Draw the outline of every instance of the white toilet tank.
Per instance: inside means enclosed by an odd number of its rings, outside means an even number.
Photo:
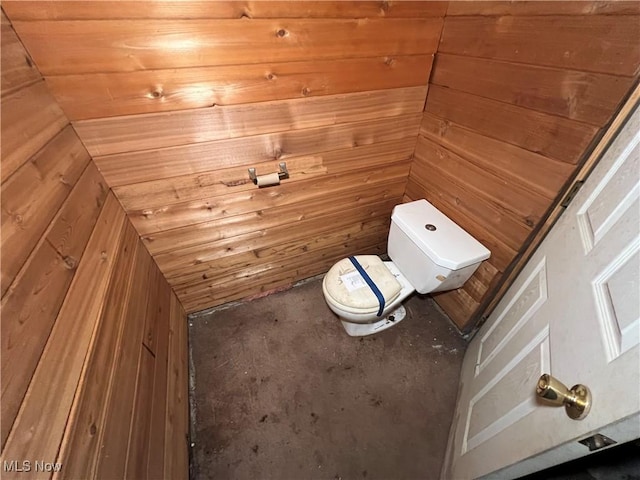
[[[490,251],[426,200],[419,200],[413,202],[397,205],[393,210],[387,248],[389,257],[417,291],[421,294],[459,288],[472,275],[482,261],[490,257]]]

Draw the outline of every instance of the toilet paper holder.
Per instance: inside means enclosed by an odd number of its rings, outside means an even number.
[[[285,162],[279,162],[279,171],[277,172],[278,180],[286,179],[289,178],[289,173]],[[250,180],[252,180],[254,184],[258,185],[258,176],[255,168],[249,168],[248,171]]]

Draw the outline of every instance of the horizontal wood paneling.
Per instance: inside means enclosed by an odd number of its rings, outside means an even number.
[[[514,105],[595,125],[601,126],[608,122],[623,97],[633,84],[632,78],[554,68],[541,67],[445,54],[438,54],[438,66],[430,80],[433,84],[497,100]],[[468,75],[470,71],[474,72],[473,76]]]
[[[91,154],[95,157],[197,143],[308,128],[341,124],[421,112],[426,96],[426,87],[411,88],[293,100],[192,110],[171,113],[128,116],[76,122],[74,126]],[[110,178],[114,185],[120,185],[106,165],[101,165],[102,172]],[[136,164],[141,160],[129,161],[124,158],[125,165],[119,165],[122,170],[132,163]],[[114,156],[109,162],[117,163]],[[146,180],[158,177],[147,176]]]
[[[217,105],[230,105],[337,94],[427,85],[430,73],[433,55],[412,55],[358,58],[343,60],[321,60],[278,63],[154,70],[120,73],[105,73],[53,76],[47,77],[47,83],[60,105],[71,120],[77,120],[135,114],[209,107]],[[375,105],[375,99],[370,97],[369,102]]]
[[[591,141],[598,129],[593,126],[546,114],[450,89],[432,85],[428,96],[425,111],[438,117],[447,119],[485,135],[551,158],[573,164],[577,163],[584,150]]]
[[[12,174],[68,124],[68,120],[47,89],[43,81],[39,81],[2,98],[0,106],[2,113],[0,121],[3,134],[2,138],[1,155],[2,182],[6,181]]]
[[[358,184],[363,185],[390,182],[405,183],[409,170],[409,163],[346,174],[331,175],[295,184],[282,184],[277,188],[261,189],[222,196],[163,206],[153,209],[127,211],[141,236],[186,225],[195,224],[211,220],[223,215],[236,215],[297,202],[305,202],[320,195],[336,195]],[[382,190],[380,196],[385,195]]]
[[[214,1],[207,0],[191,1],[118,1],[117,8],[105,3],[60,0],[54,1],[31,1],[27,2],[6,0],[2,5],[15,20],[51,20],[74,19],[78,20],[135,19],[164,19],[171,18],[180,19],[203,18],[347,18],[376,17],[420,17],[443,16],[446,10],[448,1],[352,1],[348,0],[291,2],[287,1]]]
[[[360,206],[337,218],[333,212],[321,215],[317,215],[290,223],[283,223],[268,229],[262,229],[189,247],[176,252],[161,254],[156,257],[158,264],[173,285],[178,284],[190,283],[192,277],[199,277],[200,266],[205,263],[215,261],[216,271],[212,272],[216,275],[229,274],[233,275],[237,273],[237,269],[225,262],[225,257],[233,257],[249,252],[252,256],[249,260],[254,262],[251,267],[257,266],[264,257],[268,257],[278,251],[287,251],[286,244],[292,242],[296,245],[305,240],[310,243],[310,238],[317,242],[319,236],[328,232],[340,231],[347,234],[351,228],[361,228],[361,218],[371,219],[375,218],[387,220],[398,197],[384,201]],[[180,281],[173,281],[179,276]]]
[[[640,56],[640,32],[638,28],[640,17],[633,15],[588,15],[584,16],[558,16],[525,17],[515,16],[487,17],[483,16],[448,17],[443,30],[438,52],[495,59],[529,64],[628,76],[634,76],[638,71],[637,61]]]
[[[485,1],[481,2],[475,1],[455,1],[449,2],[447,16],[468,15],[490,16],[501,15],[524,15],[528,16],[535,15],[586,15],[590,14],[617,15],[640,14],[640,4],[635,1],[588,1],[584,0],[574,1]]]
[[[386,251],[386,236],[388,232],[388,226],[371,236],[360,236],[356,238],[344,238],[342,242],[332,246],[312,257],[307,255],[294,257],[285,267],[276,271],[264,272],[251,277],[258,281],[259,288],[254,285],[250,286],[246,279],[238,280],[223,290],[219,288],[208,288],[205,284],[201,289],[185,292],[178,290],[180,297],[184,299],[186,309],[193,312],[204,309],[208,305],[216,305],[248,297],[258,297],[283,288],[288,288],[297,280],[301,278],[307,278],[327,271],[336,261],[349,255],[349,252],[357,252],[361,254],[373,254],[380,255]]]
[[[1,47],[2,51],[1,88],[2,97],[10,93],[37,81],[41,79],[40,75],[29,56],[10,25],[4,13],[0,12]]]
[[[193,266],[189,260],[200,247],[224,239],[230,243],[264,235],[260,250],[278,252],[283,241],[274,234],[302,220],[308,231],[294,234],[297,244],[289,243],[292,255],[276,254],[270,259],[258,258],[256,265],[239,261],[224,268],[231,282],[206,283],[197,272],[180,285],[197,287],[188,310],[256,294],[305,277],[325,267],[331,248],[342,253],[358,246],[385,248],[380,224],[364,244],[351,241],[352,229],[371,221],[372,206],[384,203],[390,214],[389,201],[401,201],[422,116],[434,54],[440,37],[447,2],[200,2],[128,2],[106,3],[63,1],[52,3],[10,3],[6,9],[19,35],[104,176],[154,255],[174,255],[176,276]],[[280,186],[260,190],[248,180],[247,168],[256,167],[258,174],[276,171],[279,161],[286,161],[290,175]],[[309,257],[312,264],[306,269],[296,257],[315,241],[311,232],[332,224],[342,225],[326,233],[320,257]],[[144,340],[155,349],[154,329],[145,327]],[[348,225],[340,220],[345,211],[357,212]],[[247,272],[262,272],[246,286]],[[151,464],[157,453],[148,452],[150,470],[159,473]],[[186,289],[177,292],[184,303]],[[140,369],[151,368],[142,359]],[[146,423],[147,417],[132,420]]]
[[[415,157],[415,168],[421,172],[429,172],[424,175],[429,176],[437,170],[457,185],[461,193],[471,193],[484,198],[486,204],[497,207],[501,213],[499,217],[501,221],[508,217],[524,228],[526,232],[538,222],[548,203],[548,199],[503,179],[479,167],[450,151],[424,137],[420,137],[416,146]]]
[[[314,218],[324,214],[336,214],[343,211],[342,204],[319,193],[316,198],[307,199],[304,203],[296,202],[275,207],[232,216],[222,216],[214,220],[149,234],[142,237],[147,247],[157,258],[160,254],[174,251],[178,252],[185,248],[210,242],[241,235],[258,230],[266,230],[282,224],[289,224],[307,218]],[[374,184],[368,187],[359,188],[355,191],[337,191],[345,203],[352,205],[367,205],[381,198],[386,199],[396,198],[402,194],[405,186],[400,182],[382,184]]]
[[[557,193],[573,171],[574,167],[564,162],[558,161],[516,146],[488,137],[444,119],[425,113],[421,126],[420,135],[425,137],[441,145],[487,171],[509,182],[538,193],[551,200],[555,198]]]
[[[84,73],[92,73],[209,66],[302,61],[308,60],[310,51],[315,60],[400,55],[433,54],[437,48],[442,21],[441,17],[424,19],[377,19],[355,20],[348,19],[224,20],[193,19],[187,20],[109,20],[13,22],[14,27],[44,76]]]
[[[637,78],[640,60],[638,7],[626,2],[518,2],[451,2],[434,66],[421,129],[406,193],[410,199],[425,197],[491,250],[492,254],[461,289],[437,294],[434,298],[460,328],[471,329],[486,301],[497,289],[502,275],[527,245],[548,210],[572,176],[602,128],[607,124]]]

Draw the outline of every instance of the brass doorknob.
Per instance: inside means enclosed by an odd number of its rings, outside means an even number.
[[[584,385],[578,384],[569,389],[561,382],[548,374],[543,374],[538,381],[536,388],[537,395],[553,405],[558,406],[564,405],[567,415],[574,420],[580,420],[586,417],[590,410],[592,402],[591,391]]]

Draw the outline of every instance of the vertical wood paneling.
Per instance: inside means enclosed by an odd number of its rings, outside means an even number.
[[[2,291],[4,293],[58,210],[71,191],[90,160],[89,156],[70,125],[53,139],[35,156],[18,170],[1,186],[2,206]]]
[[[187,348],[188,344],[186,315],[176,297],[172,295],[171,302],[169,325],[170,325],[169,336],[167,396],[165,424],[164,467],[164,478],[187,478],[189,465],[188,448],[188,433],[189,429],[188,416],[188,380],[184,366],[188,363]]]
[[[4,96],[37,81],[41,79],[41,76],[10,25],[4,13],[0,12],[1,47],[2,51],[1,88],[1,95]]]
[[[3,112],[0,121],[3,134],[2,139],[1,154],[2,182],[6,181],[12,174],[69,123],[62,111],[46,88],[44,81],[39,81],[2,98],[0,107]]]
[[[151,443],[149,419],[153,406],[162,403],[163,415],[157,420],[164,430],[166,422],[166,353],[155,374],[154,354],[144,357],[143,335],[148,334],[147,345],[167,350],[168,330],[156,326],[155,316],[168,316],[171,291],[122,209],[71,126],[53,100],[4,16],[2,26],[3,57],[2,187],[2,299],[0,316],[1,418],[2,463],[32,461],[31,473],[3,469],[2,478],[42,478],[33,461],[61,462],[61,470],[53,474],[53,478],[123,477],[126,465],[133,472],[144,472]],[[164,392],[151,390],[164,374]],[[178,404],[174,414],[187,415],[186,404]],[[186,378],[187,362],[173,365]],[[188,478],[186,470],[175,469],[176,478]],[[99,452],[110,457],[99,465]]]
[[[111,380],[111,390],[104,422],[103,438],[100,443],[99,462],[96,478],[123,478],[125,473],[131,425],[134,414],[136,386],[142,387],[142,383],[137,385],[138,372],[142,358],[140,354],[143,340],[145,319],[147,308],[149,286],[146,281],[150,267],[153,261],[140,242],[134,232],[137,249],[133,259],[131,271],[131,279],[121,333],[119,338],[113,376]],[[149,404],[142,407],[149,408]]]
[[[2,440],[3,444],[23,398],[53,325],[60,307],[64,299],[107,194],[106,185],[94,166],[90,164],[27,261],[12,286],[2,300],[1,312],[2,318],[1,330],[2,386]]]
[[[2,453],[2,459],[26,458],[56,458],[61,441],[94,329],[104,304],[104,299],[115,260],[118,241],[126,219],[115,197],[109,195],[60,311],[47,342]]]

